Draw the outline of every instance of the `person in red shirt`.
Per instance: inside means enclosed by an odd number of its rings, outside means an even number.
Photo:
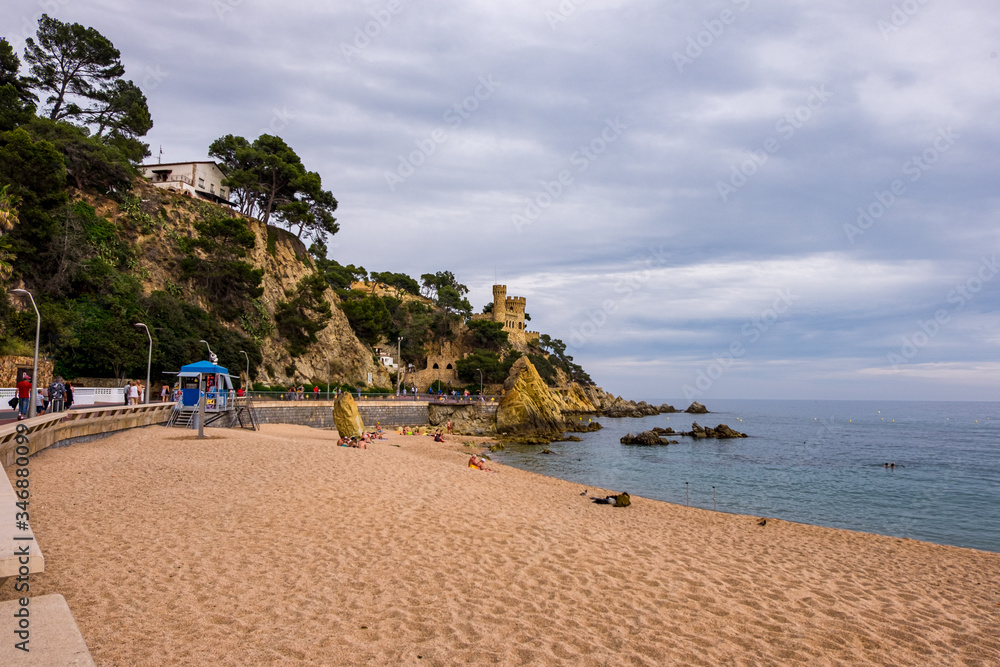
[[[314,395],[314,399],[318,400],[320,391],[319,387],[314,385],[314,390],[313,388]]]
[[[22,379],[16,386],[18,399],[19,420],[27,417],[29,409],[31,394],[31,377],[25,374]]]

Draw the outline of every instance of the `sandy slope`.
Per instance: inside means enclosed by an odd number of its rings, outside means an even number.
[[[440,446],[423,437],[396,436],[365,451],[334,447],[334,433],[295,426],[267,426],[259,433],[210,429],[213,439],[201,442],[180,431],[153,427],[41,453],[32,459],[32,524],[46,558],[46,573],[33,578],[32,594],[63,593],[98,665],[431,664],[566,664],[581,665],[744,664],[999,664],[1000,653],[1000,555],[771,520],[759,528],[756,517],[725,515],[636,498],[630,508],[618,509],[591,504],[580,486],[500,466],[497,475],[469,469],[461,438]],[[0,589],[0,600],[16,597],[10,581]]]

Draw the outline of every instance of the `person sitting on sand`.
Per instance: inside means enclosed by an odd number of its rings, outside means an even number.
[[[468,464],[470,468],[491,472],[497,472],[485,466],[485,459],[481,457],[477,457],[474,453],[470,458]]]
[[[444,436],[441,432],[437,432],[434,436],[434,441],[437,442],[445,442]]]

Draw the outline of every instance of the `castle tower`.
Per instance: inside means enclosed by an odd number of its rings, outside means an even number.
[[[493,304],[492,318],[494,322],[506,323],[506,285],[493,285]]]

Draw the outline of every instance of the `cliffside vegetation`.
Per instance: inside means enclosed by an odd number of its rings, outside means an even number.
[[[135,323],[146,323],[153,338],[152,373],[156,378],[206,354],[203,340],[236,371],[246,361],[252,377],[266,376],[272,381],[316,380],[327,362],[333,376],[357,382],[369,372],[386,374],[372,359],[371,346],[401,344],[403,360],[421,369],[434,348],[448,342],[467,355],[455,365],[460,380],[473,384],[502,382],[514,362],[526,353],[547,382],[590,379],[565,353],[565,344],[542,335],[538,347],[515,350],[500,323],[472,320],[467,288],[450,271],[422,274],[418,279],[393,271],[373,272],[327,258],[326,237],[338,231],[336,198],[280,137],[264,135],[252,141],[228,134],[207,147],[225,175],[234,210],[153,188],[140,178],[136,165],[150,154],[142,139],[153,125],[143,92],[126,77],[117,48],[95,29],[42,16],[36,38],[27,41],[24,75],[21,60],[5,39],[0,38],[0,277],[8,288],[0,291],[0,354],[31,354],[36,316],[26,302],[10,296],[10,287],[30,289],[41,314],[41,352],[54,360],[56,373],[69,377],[144,377],[149,339]]]

